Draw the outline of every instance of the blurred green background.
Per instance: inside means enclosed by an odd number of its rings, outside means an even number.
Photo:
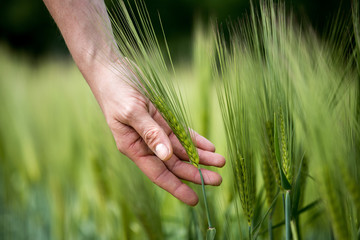
[[[0,239],[201,239],[192,236],[202,236],[202,229],[207,229],[202,203],[194,208],[187,207],[154,185],[127,159],[118,152],[104,118],[91,92],[71,59],[61,36],[42,1],[16,0],[0,0]],[[219,153],[226,155],[226,144],[213,84],[204,88],[201,81],[209,81],[211,66],[191,54],[206,55],[206,37],[197,42],[194,38],[195,19],[207,20],[211,16],[226,24],[227,19],[236,19],[249,11],[249,0],[182,0],[176,1],[152,0],[146,2],[153,19],[157,19],[157,9],[161,16],[173,55],[181,64],[177,65],[177,77],[182,81],[192,118],[194,128],[214,142]],[[231,240],[238,228],[246,233],[246,229],[239,228],[234,214],[236,206],[231,203],[234,197],[231,167],[229,163],[224,169],[219,170],[224,177],[224,183],[218,188],[208,187],[208,191],[211,207],[214,211],[214,224],[218,230],[218,238]],[[350,1],[326,0],[317,1],[305,0],[284,1],[295,11],[299,22],[309,22],[320,35],[339,10],[340,4],[345,17],[350,8]],[[317,218],[306,230],[313,239],[329,239],[328,222],[325,215],[320,215],[320,207],[311,212],[304,221]],[[318,196],[311,194],[308,201]],[[198,186],[191,185],[200,194]]]

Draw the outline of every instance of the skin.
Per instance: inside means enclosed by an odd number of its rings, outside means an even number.
[[[112,34],[108,34],[103,29],[111,29],[105,5],[103,0],[43,0],[59,28],[76,64],[89,85],[102,110],[113,135],[118,149],[135,163],[150,180],[183,202],[189,205],[197,205],[198,197],[192,189],[181,181],[181,179],[201,184],[200,176],[197,168],[188,163],[188,158],[184,149],[156,108],[141,94],[124,81],[127,74],[120,75],[113,70],[115,64],[122,64],[118,57]],[[195,133],[195,143],[198,149],[201,164],[210,166],[221,167],[226,163],[224,157],[216,153],[214,145],[207,139]],[[217,186],[221,184],[222,178],[218,173],[203,169],[205,184]]]

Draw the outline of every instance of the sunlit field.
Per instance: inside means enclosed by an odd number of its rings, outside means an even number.
[[[220,187],[206,187],[208,203],[217,239],[360,239],[360,158],[360,113],[359,109],[360,57],[359,6],[354,3],[353,19],[335,19],[326,36],[319,36],[306,24],[301,25],[280,7],[265,4],[224,34],[214,26],[197,25],[194,30],[192,56],[185,61],[175,61],[176,80],[184,97],[192,128],[212,141],[216,147],[216,151],[226,157],[228,163],[221,169],[211,169],[222,174],[223,182]],[[5,46],[0,46],[0,239],[205,239],[208,224],[203,200],[195,208],[185,205],[147,179],[133,163],[119,152],[103,115],[87,84],[72,61],[68,59],[45,57],[37,63],[10,50]],[[200,197],[202,187],[189,183]]]

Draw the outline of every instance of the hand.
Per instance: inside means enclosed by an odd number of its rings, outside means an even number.
[[[197,168],[190,164],[186,152],[168,125],[159,112],[149,100],[127,83],[124,79],[109,68],[100,65],[97,69],[92,69],[91,74],[84,74],[84,76],[91,76],[92,79],[87,79],[93,92],[99,103],[114,137],[118,150],[128,157],[156,184],[167,191],[180,200],[189,205],[196,205],[198,201],[198,197],[194,191],[180,180],[181,179],[201,184],[200,174]],[[200,159],[200,164],[221,167],[226,163],[224,157],[216,153],[214,145],[205,138],[194,132],[196,146],[197,146]],[[202,169],[205,184],[217,186],[221,184],[222,178],[218,173],[204,169]]]
[[[76,63],[92,90],[103,112],[114,137],[119,150],[135,162],[138,167],[155,183],[182,201],[190,205],[194,205],[198,202],[198,198],[194,191],[179,179],[183,179],[196,183],[200,183],[200,177],[197,168],[183,161],[188,161],[187,155],[167,124],[152,104],[137,91],[128,85],[124,79],[125,75],[115,74],[112,68],[105,63],[117,58],[113,51],[114,39],[108,34],[104,33],[103,29],[111,29],[110,21],[106,12],[104,1],[77,0],[79,1],[43,0],[57,24]],[[212,143],[196,134],[195,142],[198,149],[201,164],[220,167],[225,164],[225,160],[221,155],[214,153],[215,149]],[[205,183],[212,185],[219,185],[222,180],[220,175],[212,171],[202,170]],[[97,13],[103,13],[98,19],[91,10],[95,8]],[[103,27],[99,22],[106,24]]]

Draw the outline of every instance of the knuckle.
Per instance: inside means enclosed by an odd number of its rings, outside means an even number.
[[[192,175],[192,179],[196,181],[201,183],[201,179],[200,176],[199,171],[194,171]],[[205,175],[204,177],[204,182],[205,180]]]
[[[160,131],[157,128],[153,127],[148,129],[144,132],[144,136],[143,137],[145,142],[150,146],[154,146],[156,141],[160,135]]]
[[[116,145],[116,146],[120,153],[121,152],[123,154],[125,154],[125,150],[121,145],[117,144]]]
[[[117,128],[118,126],[118,122],[115,118],[111,117],[106,117],[106,122],[110,129],[112,130]]]
[[[132,121],[130,120],[134,119],[134,115],[138,112],[138,107],[136,103],[131,103],[127,104],[121,108],[121,113],[120,115],[121,119],[127,122]]]
[[[126,155],[125,149],[127,149],[123,147],[123,144],[116,142],[116,146],[119,152],[125,155]]]
[[[181,164],[183,164],[183,162],[181,161],[176,161],[172,164],[166,164],[167,168],[172,172],[177,172],[178,168],[181,168]]]

